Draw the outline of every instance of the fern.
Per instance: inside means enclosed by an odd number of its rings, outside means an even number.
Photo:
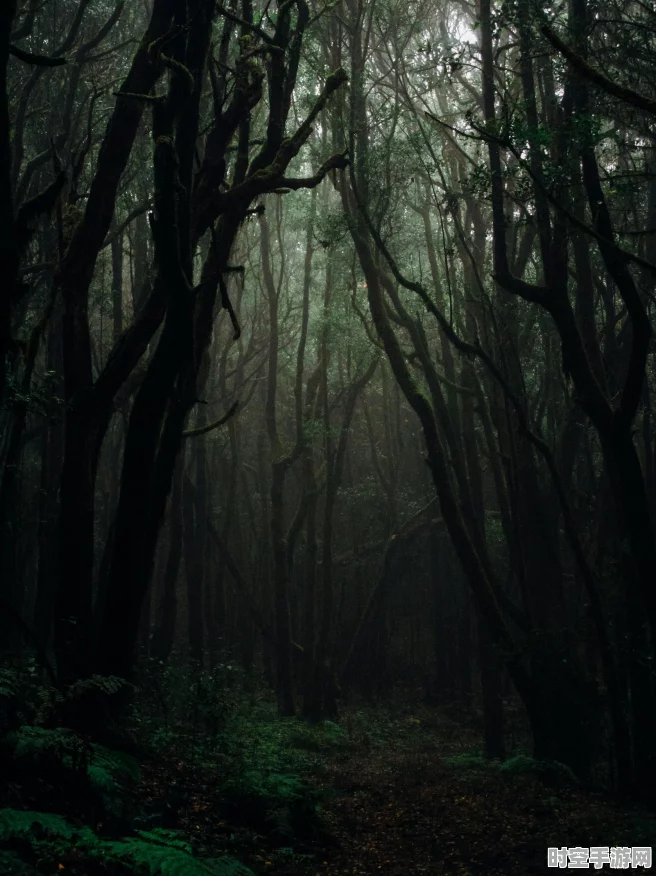
[[[213,876],[254,876],[253,871],[240,862],[233,858],[228,856],[218,858],[209,860],[205,862]]]
[[[539,772],[539,762],[527,755],[520,754],[509,758],[501,764],[500,771],[510,775],[522,775]]]
[[[227,783],[226,788],[233,791],[240,796],[261,798],[267,802],[284,804],[293,803],[309,795],[309,789],[305,783],[300,777],[291,774],[274,772],[268,773],[255,768],[244,773],[241,779]]]
[[[181,839],[178,831],[170,830],[162,828],[154,828],[149,831],[137,831],[138,836],[147,842],[184,852],[188,854],[192,854],[192,848],[189,843]]]
[[[60,728],[52,729],[24,726],[8,736],[8,741],[13,751],[13,757],[18,761],[30,761],[41,770],[60,771],[68,772],[88,782],[88,786],[99,798],[105,810],[120,818],[128,812],[131,804],[125,790],[140,781],[140,770],[138,762],[128,754],[106,748],[98,744],[87,742],[71,730]]]
[[[126,794],[126,789],[137,784],[140,779],[140,768],[138,762],[126,753],[108,749],[92,743],[87,771],[87,777],[91,788],[98,793],[106,810],[112,814],[120,817],[130,810],[131,800]]]
[[[304,725],[299,722],[297,726],[290,727],[288,745],[294,748],[317,753],[327,750],[335,750],[347,748],[350,743],[346,732],[342,726],[330,721],[325,722],[312,726]]]
[[[316,807],[316,796],[301,778],[285,773],[267,773],[258,769],[246,771],[239,779],[226,782],[223,789],[228,805],[233,804],[242,814],[247,813],[259,823],[264,822],[269,813],[285,810],[291,813],[290,818],[294,821],[306,819],[308,814],[313,813]]]
[[[116,783],[127,784],[136,784],[140,779],[139,763],[128,754],[110,749],[95,743],[90,744],[73,731],[63,728],[49,728],[24,726],[7,736],[16,758],[40,761],[44,759],[51,759],[59,761],[67,768],[76,768],[76,764],[85,760],[80,756],[83,749],[88,749],[85,756],[88,760],[89,774],[93,770],[101,787],[106,784],[106,779],[101,773],[111,774]]]
[[[122,678],[115,676],[110,676],[92,675],[90,677],[78,680],[67,689],[65,697],[67,700],[72,701],[90,694],[110,697],[132,686],[129,682]]]
[[[42,862],[53,862],[65,859],[74,848],[77,864],[81,856],[103,863],[110,872],[116,872],[116,867],[122,865],[137,873],[152,876],[255,876],[249,868],[232,858],[226,857],[205,861],[193,857],[191,847],[177,832],[164,830],[142,831],[136,836],[112,841],[99,839],[92,830],[85,826],[77,827],[55,814],[4,809],[0,811],[0,841],[4,844],[19,840],[29,845],[34,855]],[[15,871],[18,876],[31,876],[35,872],[29,868]],[[3,868],[3,875],[13,871]],[[21,866],[28,867],[17,859]]]
[[[161,836],[156,843],[146,839],[143,835],[137,838],[130,838],[107,845],[109,854],[116,859],[125,860],[139,872],[143,872],[151,876],[254,876],[251,870],[234,859],[228,857],[205,861],[193,858],[189,852],[176,847],[180,841],[175,841],[173,846],[170,842],[161,844]]]
[[[526,775],[536,775],[545,780],[560,783],[577,783],[577,779],[573,771],[566,765],[556,761],[540,761],[525,755],[518,755],[503,762],[499,768],[500,772],[513,776]]]
[[[451,767],[477,775],[483,772],[496,773],[509,779],[517,779],[528,776],[538,777],[545,782],[554,782],[558,784],[577,783],[576,776],[568,766],[558,762],[537,760],[525,754],[516,755],[502,762],[495,760],[488,760],[479,754],[462,754],[456,756],[443,758],[443,762]]]
[[[100,842],[91,829],[85,826],[79,827],[72,825],[61,816],[51,813],[47,813],[9,809],[1,809],[0,814],[0,842],[5,843],[17,839],[22,839],[37,843],[44,836],[71,842],[76,838],[92,845]]]
[[[268,812],[264,820],[264,824],[268,828],[270,835],[278,839],[289,841],[293,840],[294,836],[294,827],[292,813],[288,807],[283,807],[272,810]]]
[[[79,737],[71,731],[61,728],[50,729],[41,727],[23,726],[7,737],[13,748],[14,756],[19,759],[30,759],[39,762],[45,759],[51,759],[63,761],[67,755],[71,755],[81,743]]]
[[[146,873],[150,876],[208,876],[212,872],[205,863],[193,858],[188,852],[166,845],[162,845],[148,841],[141,837],[108,843],[108,853],[110,857],[119,860],[123,860],[140,872]]]
[[[0,668],[0,701],[7,701],[12,702],[18,699],[20,684],[17,672],[12,668]]]
[[[274,839],[287,843],[296,835],[315,835],[319,829],[319,819],[317,805],[320,794],[309,787],[300,777],[286,773],[268,773],[253,769],[243,774],[240,779],[227,782],[223,788],[226,804],[237,810],[241,818],[245,817],[266,831]]]

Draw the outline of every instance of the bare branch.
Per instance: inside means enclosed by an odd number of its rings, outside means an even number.
[[[609,79],[593,67],[584,59],[563,42],[549,26],[545,25],[540,29],[544,35],[552,44],[570,63],[578,72],[603,90],[624,102],[650,114],[656,116],[656,101],[649,98],[629,88],[624,87]]]
[[[232,405],[228,411],[220,418],[213,422],[207,425],[193,429],[184,431],[181,436],[184,438],[198,437],[224,425],[225,423],[235,415],[239,405],[239,401],[237,399]]]
[[[56,58],[39,55],[24,51],[14,45],[9,45],[9,53],[18,59],[24,62],[35,66],[46,67],[58,67],[66,64],[67,60],[63,58]]]

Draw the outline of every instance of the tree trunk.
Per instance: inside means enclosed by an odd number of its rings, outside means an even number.
[[[170,522],[167,560],[165,564],[161,599],[151,645],[151,655],[155,660],[166,661],[170,655],[173,647],[177,613],[177,584],[180,564],[182,556],[183,534],[183,511],[182,504],[184,472],[183,459],[179,458],[174,476],[170,506]]]

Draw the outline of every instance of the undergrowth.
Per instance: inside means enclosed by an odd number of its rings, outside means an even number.
[[[527,779],[539,781],[547,785],[552,785],[558,787],[574,787],[578,786],[578,780],[572,770],[566,765],[556,761],[549,761],[537,760],[525,754],[518,754],[503,761],[496,759],[486,759],[482,753],[465,753],[443,758],[443,763],[466,779],[468,774],[472,780],[476,781],[481,774],[496,775],[503,779],[510,781]]]
[[[231,815],[240,814],[265,833],[273,842],[287,846],[296,838],[316,838],[322,835],[321,806],[327,794],[310,787],[301,776],[322,773],[326,754],[346,754],[350,744],[345,730],[338,724],[328,721],[310,727],[299,719],[278,719],[273,702],[262,701],[245,705],[232,715],[215,741],[224,777],[220,794],[222,805]]]
[[[0,811],[0,841],[9,853],[18,852],[20,861],[28,866],[33,864],[38,872],[69,870],[89,873],[128,874],[135,873],[153,876],[253,876],[252,871],[232,858],[226,857],[204,861],[193,858],[191,846],[176,832],[158,829],[148,832],[139,830],[134,836],[117,839],[102,839],[88,826],[71,824],[60,816],[50,813],[5,809]]]
[[[136,828],[144,819],[140,795],[141,763],[129,752],[99,743],[88,729],[112,713],[110,699],[125,692],[125,683],[119,679],[92,676],[63,691],[54,688],[33,663],[10,659],[0,665],[0,772],[6,781],[0,789],[0,874],[47,874],[64,871],[81,876],[131,876],[252,876],[253,871],[230,855],[220,854],[197,858],[187,835],[181,830],[171,830],[155,822],[146,830]],[[178,748],[189,744],[190,736],[182,722],[171,732]],[[126,724],[121,731],[126,742],[140,732],[138,706],[131,727]],[[74,717],[73,726],[62,726],[63,718]],[[207,727],[199,724],[199,730],[207,736]],[[147,734],[142,733],[141,743],[147,742]],[[158,743],[149,746],[155,755]]]
[[[339,724],[326,721],[312,727],[297,719],[279,719],[269,694],[227,657],[211,671],[191,673],[179,665],[147,664],[132,695],[133,707],[128,721],[111,729],[117,744],[103,744],[93,730],[94,713],[105,724],[112,698],[126,693],[122,680],[92,676],[63,692],[54,688],[35,664],[15,662],[0,667],[0,772],[8,778],[7,793],[0,793],[0,873],[7,874],[68,872],[88,876],[156,876],[249,876],[253,871],[236,859],[256,836],[281,856],[302,854],[301,846],[325,837],[321,810],[326,794],[313,788],[304,777],[322,773],[324,756],[346,756],[354,743],[353,735]],[[211,827],[226,820],[234,827],[229,834],[217,837]],[[142,784],[142,764],[149,774],[149,787]],[[197,834],[204,817],[207,831]],[[130,751],[120,745],[122,737]]]
[[[18,777],[35,772],[53,782],[63,784],[74,790],[100,817],[106,813],[121,821],[127,821],[135,814],[131,792],[138,784],[140,777],[140,769],[138,761],[127,753],[109,749],[65,728],[49,728],[34,726],[23,726],[7,733],[2,742],[2,755],[0,762],[4,762],[7,775]]]
[[[51,876],[59,872],[73,876],[251,876],[267,873],[316,873],[315,850],[334,846],[339,833],[334,800],[325,814],[330,794],[339,793],[339,773],[360,794],[359,775],[350,775],[354,762],[373,775],[384,790],[393,772],[401,788],[420,786],[430,768],[437,797],[447,787],[459,807],[477,799],[471,787],[495,800],[521,800],[527,818],[557,819],[560,813],[575,812],[581,792],[571,771],[560,763],[537,761],[520,749],[503,762],[486,760],[475,747],[481,740],[474,722],[411,702],[348,709],[340,721],[309,725],[299,719],[279,718],[269,692],[227,657],[210,672],[189,672],[179,665],[148,664],[133,694],[133,712],[111,736],[90,733],[94,715],[106,715],[110,698],[126,694],[121,680],[92,676],[66,691],[54,691],[35,663],[0,664],[0,774],[6,781],[0,784],[0,874],[8,876]],[[654,820],[637,812],[635,819],[620,821],[636,840],[654,832]],[[608,807],[599,805],[599,833],[626,844],[618,826],[616,838],[609,831]],[[63,719],[78,712],[90,718],[67,726]]]

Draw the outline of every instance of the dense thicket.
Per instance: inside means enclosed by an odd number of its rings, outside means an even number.
[[[423,684],[432,700],[481,703],[488,756],[504,756],[504,700],[522,701],[538,757],[564,762],[581,776],[647,795],[656,782],[656,548],[656,445],[651,407],[656,385],[652,340],[656,250],[656,96],[651,72],[656,58],[656,9],[651,2],[488,0],[343,0],[334,3],[147,0],[138,4],[27,0],[0,9],[0,575],[4,647],[33,649],[62,690],[91,674],[131,678],[140,661],[183,659],[211,667],[228,651],[267,672],[282,713],[333,718],[349,688],[379,696],[396,683]]]

